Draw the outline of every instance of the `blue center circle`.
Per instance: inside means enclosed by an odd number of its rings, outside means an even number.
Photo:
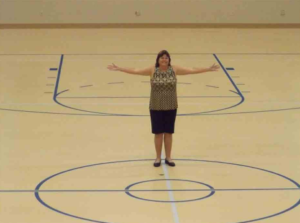
[[[81,166],[63,171],[50,176],[43,180],[36,186],[35,191],[35,196],[38,201],[44,206],[49,209],[63,215],[78,219],[85,221],[100,223],[110,223],[99,220],[82,217],[75,214],[68,213],[64,211],[58,209],[51,206],[42,199],[39,192],[42,192],[41,187],[49,181],[54,178],[65,174],[70,172],[85,168],[91,168],[97,166],[110,165],[123,163],[144,162],[152,162],[148,164],[152,164],[153,159],[141,159],[139,160],[126,160],[107,162],[98,163],[84,166]],[[275,175],[280,178],[284,179],[293,185],[294,185],[295,189],[300,189],[300,184],[294,180],[288,177],[278,173],[265,169],[241,164],[226,162],[208,160],[186,159],[173,159],[176,161],[187,162],[212,163],[220,165],[227,165],[234,166],[238,168],[246,168],[251,169],[255,171],[261,171],[268,174]],[[293,204],[278,212],[264,216],[252,219],[247,219],[237,222],[242,223],[254,222],[263,220],[281,215],[299,206],[300,204],[300,200],[297,200],[297,202]],[[235,222],[229,222],[232,223],[237,223]],[[124,190],[125,194],[127,192]]]
[[[188,202],[201,200],[209,197],[213,195],[215,192],[213,187],[207,184],[201,182],[188,180],[178,179],[154,179],[156,180],[151,180],[138,182],[130,185],[125,188],[126,192],[126,194],[134,198],[146,201],[157,202],[169,203],[178,202]],[[144,183],[152,182],[155,181],[181,181],[194,183],[203,185],[209,188],[210,189],[210,193],[207,195],[203,197],[193,199],[185,200],[167,200],[169,201],[163,200],[157,200],[147,199],[133,195],[133,194],[127,191],[128,190],[134,186]],[[196,191],[194,190],[182,190],[185,191]],[[172,190],[167,190],[170,191],[174,191]],[[162,191],[164,191],[163,189]]]

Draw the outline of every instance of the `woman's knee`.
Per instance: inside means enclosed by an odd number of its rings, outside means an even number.
[[[159,134],[155,134],[155,137],[163,137],[163,134],[165,133],[161,133]]]

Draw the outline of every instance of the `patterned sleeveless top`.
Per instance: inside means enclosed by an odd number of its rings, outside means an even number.
[[[156,68],[153,76],[150,81],[151,83],[151,90],[150,103],[149,108],[152,110],[173,110],[178,108],[177,95],[176,84],[177,86],[177,79],[174,71],[172,67],[170,65],[167,71],[161,71],[157,66]]]

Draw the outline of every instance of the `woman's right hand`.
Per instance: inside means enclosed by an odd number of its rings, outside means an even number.
[[[106,67],[110,70],[114,71],[118,71],[121,69],[113,63],[112,64],[114,65],[109,65]]]

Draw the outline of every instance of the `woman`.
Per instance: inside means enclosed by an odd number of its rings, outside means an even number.
[[[162,144],[164,143],[166,158],[165,163],[170,166],[175,166],[175,163],[171,160],[172,139],[172,135],[174,132],[174,128],[178,105],[177,100],[177,93],[176,89],[177,81],[177,75],[195,74],[212,71],[216,71],[220,68],[219,65],[213,65],[209,68],[185,68],[175,65],[171,66],[171,59],[170,54],[165,50],[158,53],[155,66],[151,66],[144,69],[139,69],[123,68],[119,67],[114,64],[107,67],[110,70],[115,71],[119,71],[131,74],[139,75],[150,76],[151,88],[150,104],[149,109],[151,118],[152,132],[155,136],[154,139],[156,151],[156,159],[153,165],[158,168],[161,163]]]

